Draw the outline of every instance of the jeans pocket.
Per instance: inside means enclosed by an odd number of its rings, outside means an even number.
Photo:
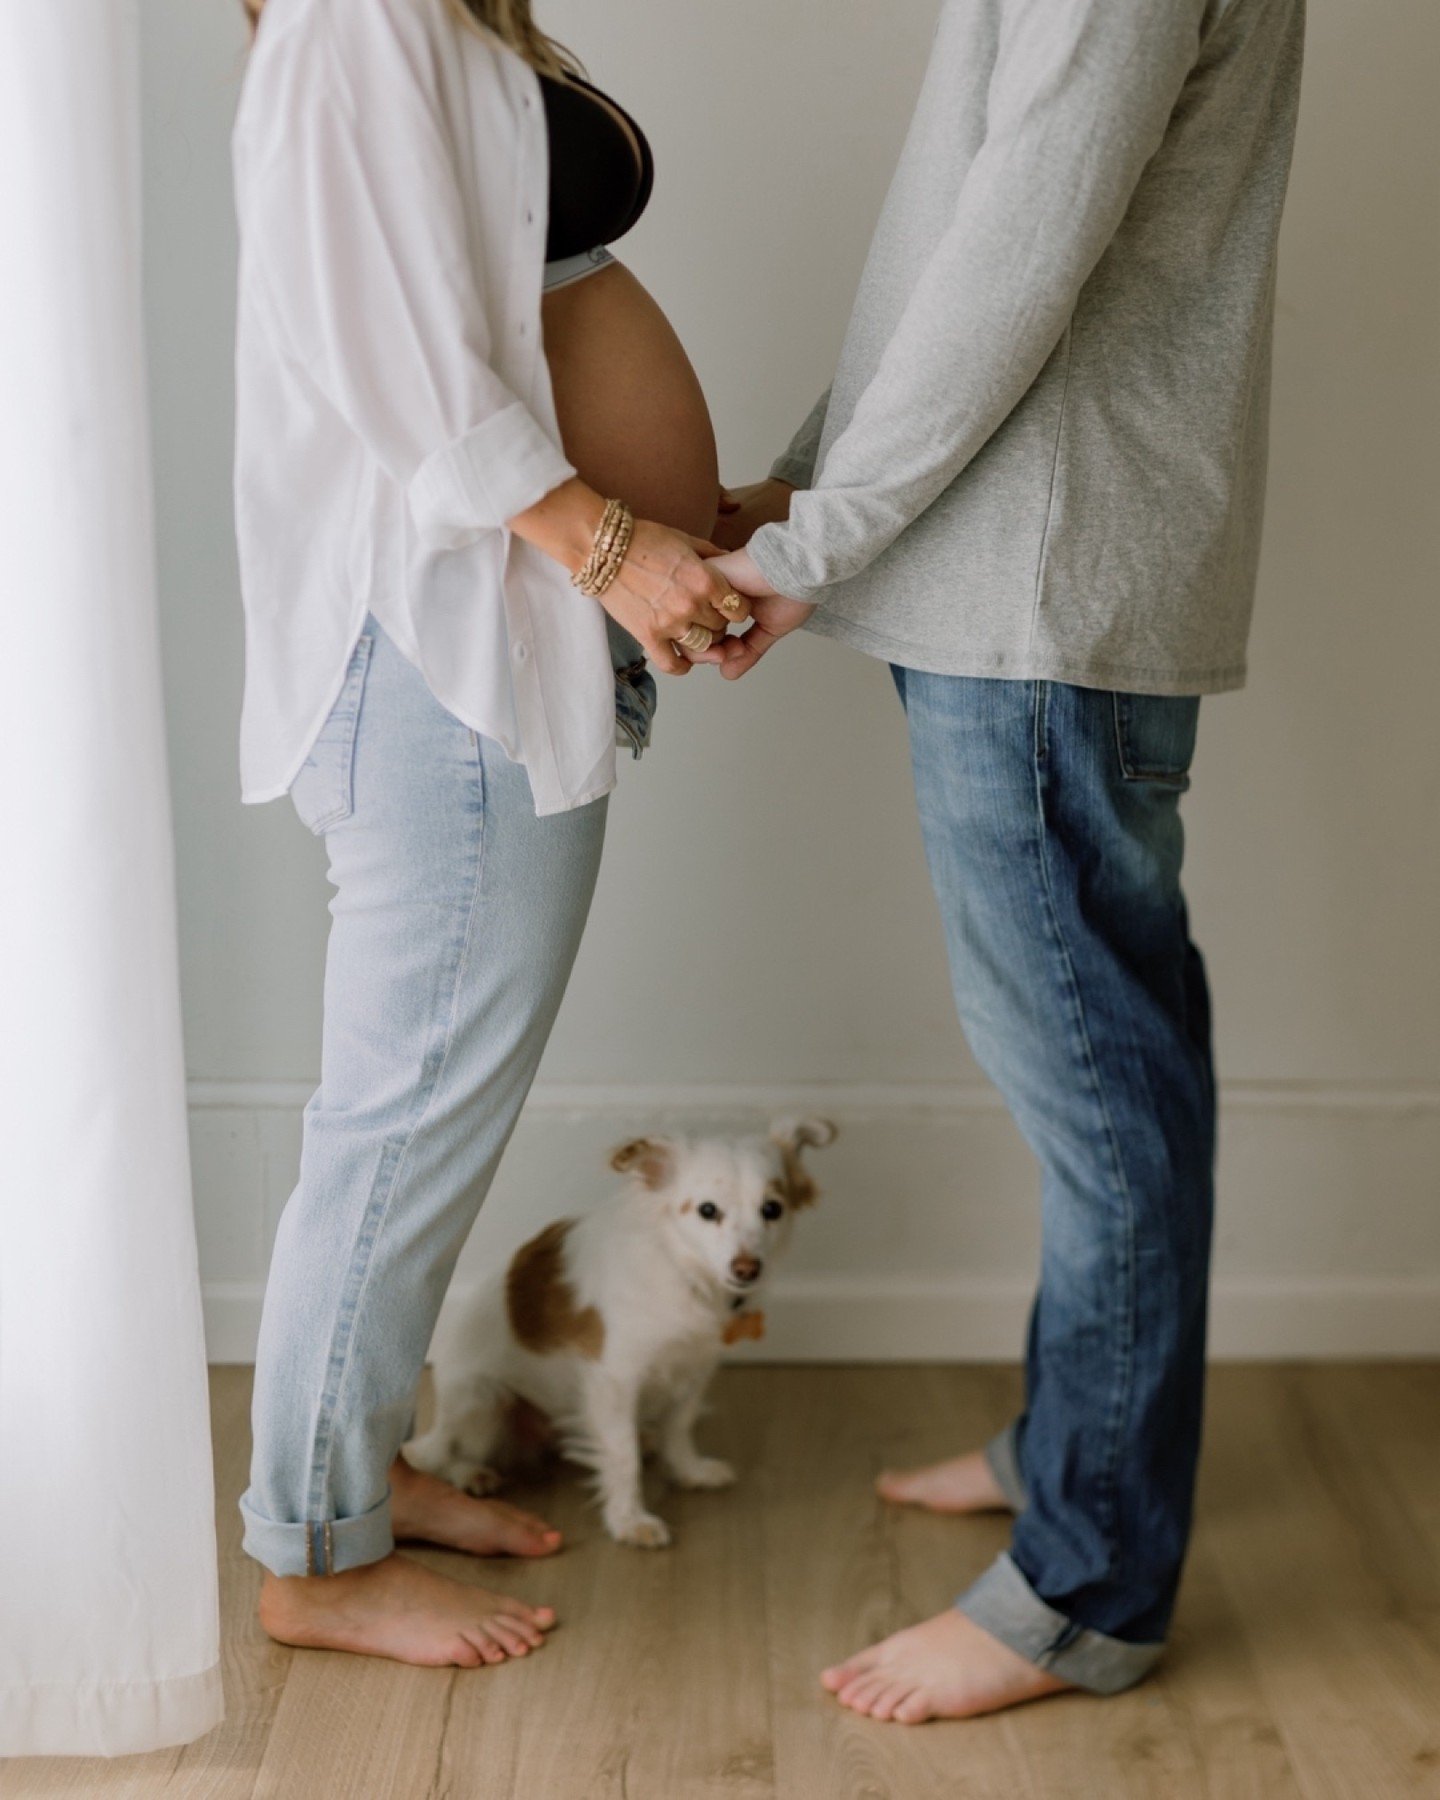
[[[347,819],[353,810],[353,766],[355,741],[367,670],[373,645],[373,634],[367,631],[356,641],[341,691],[288,792],[299,818],[313,834],[320,835]]]
[[[1181,793],[1188,788],[1198,726],[1199,697],[1193,696],[1151,696],[1117,692],[1112,695],[1116,743],[1121,773],[1125,781],[1163,786]]]

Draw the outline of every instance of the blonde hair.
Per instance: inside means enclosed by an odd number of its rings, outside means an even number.
[[[540,30],[532,18],[530,0],[446,0],[447,7],[462,25],[487,29],[528,62],[539,72],[553,76],[583,74],[583,68],[573,54]],[[264,0],[241,0],[253,33],[258,26]]]
[[[581,66],[571,53],[539,29],[532,17],[530,0],[446,0],[446,4],[463,24],[483,26],[519,54],[539,72],[554,76],[581,73]]]

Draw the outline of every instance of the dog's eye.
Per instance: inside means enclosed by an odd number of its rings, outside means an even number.
[[[771,1198],[765,1200],[761,1208],[761,1215],[764,1220],[772,1222],[779,1219],[783,1215],[784,1209],[783,1204],[777,1199]]]
[[[699,1204],[697,1211],[699,1218],[708,1221],[718,1221],[722,1216],[719,1207],[712,1201],[707,1200]]]

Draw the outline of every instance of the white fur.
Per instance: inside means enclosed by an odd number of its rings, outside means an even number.
[[[790,1242],[794,1209],[786,1192],[786,1152],[797,1158],[805,1144],[827,1144],[836,1132],[826,1120],[777,1123],[770,1137],[739,1140],[668,1138],[640,1140],[616,1152],[615,1166],[630,1170],[620,1189],[572,1226],[563,1242],[564,1275],[578,1308],[594,1307],[605,1328],[602,1354],[593,1360],[570,1346],[538,1354],[516,1342],[507,1316],[505,1271],[447,1301],[431,1347],[438,1410],[433,1428],[405,1448],[408,1462],[474,1492],[493,1492],[510,1450],[507,1414],[517,1399],[547,1415],[567,1456],[591,1469],[607,1530],[619,1542],[653,1548],[669,1543],[669,1528],[643,1504],[640,1434],[653,1432],[661,1466],[676,1483],[687,1488],[718,1488],[735,1480],[731,1466],[698,1451],[692,1435],[729,1321],[754,1309],[771,1266]],[[780,1218],[767,1220],[762,1209],[784,1193]],[[758,1280],[742,1281],[749,1259],[763,1264]],[[706,1202],[720,1209],[718,1220],[700,1216]]]

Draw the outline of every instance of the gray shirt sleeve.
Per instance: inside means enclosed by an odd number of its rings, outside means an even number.
[[[818,485],[796,495],[788,523],[762,526],[749,545],[759,569],[779,592],[804,600],[864,569],[952,483],[1028,390],[1064,332],[1082,286],[1116,232],[1146,163],[1158,148],[1184,81],[1197,60],[1207,0],[1004,0],[999,51],[989,93],[985,141],[963,183],[954,215],[937,244],[876,370],[844,430],[829,448]]]
[[[808,488],[813,482],[820,441],[830,401],[831,390],[828,386],[795,435],[787,449],[773,464],[769,474],[796,487]]]

